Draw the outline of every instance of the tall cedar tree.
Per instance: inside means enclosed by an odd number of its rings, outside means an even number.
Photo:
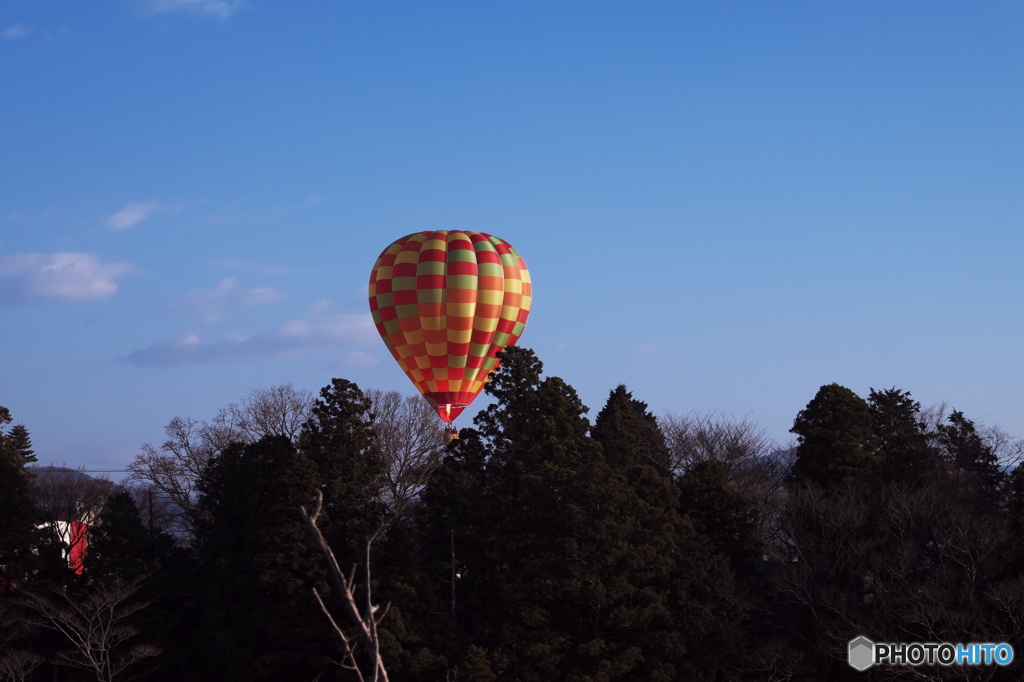
[[[741,634],[729,620],[741,612],[743,601],[736,597],[717,553],[721,552],[731,561],[734,574],[739,567],[752,574],[752,564],[757,551],[754,529],[752,506],[739,492],[729,487],[721,467],[721,479],[716,478],[707,486],[701,488],[702,477],[692,477],[676,489],[669,478],[668,449],[656,417],[649,412],[647,404],[632,397],[623,384],[610,392],[607,402],[597,416],[591,436],[601,444],[606,461],[614,468],[625,474],[635,493],[649,506],[648,513],[674,520],[679,554],[673,557],[672,575],[685,579],[676,585],[687,584],[686,576],[701,572],[694,570],[698,564],[713,569],[721,583],[722,635],[719,639],[698,634],[703,643],[688,657],[691,662],[700,660],[700,668],[707,674],[722,668],[724,660],[742,644]],[[697,467],[702,471],[720,463],[711,462]],[[694,527],[702,537],[693,537]],[[685,595],[675,595],[676,599],[686,599]]]
[[[598,414],[591,434],[602,446],[605,459],[609,465],[625,472],[639,465],[653,466],[664,475],[668,476],[668,448],[662,431],[655,416],[649,412],[647,404],[633,398],[624,385],[618,385],[610,394],[605,406]]]
[[[158,530],[152,531],[143,524],[140,512],[130,493],[123,491],[110,496],[99,517],[97,523],[90,527],[88,552],[86,556],[85,571],[89,582],[108,584],[118,581],[130,582],[147,577],[158,571],[172,551],[174,540],[171,536]]]
[[[973,421],[965,417],[962,412],[954,410],[948,419],[948,423],[938,425],[938,440],[943,449],[948,464],[975,477],[984,488],[993,491],[999,488],[1006,476],[999,466],[998,459],[992,449],[979,434]]]
[[[934,474],[938,459],[938,454],[920,420],[920,404],[912,399],[909,394],[894,387],[881,391],[871,389],[868,400],[877,450],[882,459],[881,472],[886,482],[898,482],[916,486],[921,485],[927,477]]]
[[[420,616],[438,609],[432,598],[428,575],[420,570],[414,559],[417,547],[414,530],[405,519],[393,519],[383,500],[388,465],[377,444],[372,425],[371,402],[355,383],[336,377],[329,386],[323,388],[299,437],[299,447],[317,469],[324,500],[319,524],[343,571],[356,570],[356,584],[362,585],[367,552],[371,561],[375,604],[391,604],[380,628],[383,655],[390,672],[404,680],[415,680],[444,669],[443,660],[434,650],[444,649],[439,643],[440,631]]]
[[[693,523],[698,533],[708,538],[713,548],[727,556],[730,566],[749,595],[759,587],[761,575],[760,569],[762,544],[758,537],[757,513],[755,503],[729,482],[725,463],[718,460],[710,459],[696,464],[682,476],[679,482],[682,504],[682,510]]]
[[[815,396],[797,416],[790,432],[797,434],[799,442],[792,474],[794,482],[811,483],[827,487],[834,485],[848,478],[872,478],[880,469],[880,458],[876,450],[876,441],[872,429],[872,416],[869,404],[848,388],[833,383],[821,387]]]
[[[284,436],[268,436],[251,445],[233,444],[212,460],[201,482],[196,541],[202,591],[198,596],[202,607],[192,649],[195,659],[190,679],[232,681],[332,678],[330,658],[339,655],[324,619],[310,592],[313,585],[325,589],[323,559],[299,513],[299,505],[308,505],[320,483],[314,464]]]
[[[726,605],[731,591],[728,569],[694,538],[693,529],[675,513],[675,491],[665,478],[642,497],[624,474],[606,464],[599,443],[587,436],[586,410],[571,387],[558,378],[541,379],[542,365],[531,351],[511,347],[501,354],[502,368],[492,376],[486,390],[498,400],[475,419],[478,429],[464,429],[455,450],[432,480],[425,495],[427,541],[433,549],[433,568],[439,576],[454,563],[455,591],[450,595],[449,617],[456,621],[463,654],[459,674],[471,679],[528,680],[702,679],[694,654],[701,636],[716,631],[705,643],[729,629]],[[451,581],[441,581],[441,592],[451,590]]]
[[[324,499],[321,528],[343,569],[362,564],[367,541],[380,527],[386,516],[386,510],[380,500],[385,481],[386,468],[383,456],[376,445],[370,420],[371,403],[355,383],[336,377],[329,386],[323,388],[299,437],[299,449],[317,470]]]
[[[32,490],[32,480],[28,465],[35,461],[27,429],[19,424],[7,431],[4,427],[13,420],[8,409],[0,405],[0,593],[9,590],[22,582],[36,561],[31,549],[37,544],[36,514]]]

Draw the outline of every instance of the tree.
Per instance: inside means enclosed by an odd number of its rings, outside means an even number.
[[[386,471],[385,476],[386,488],[383,501],[393,512],[400,513],[414,502],[430,473],[439,461],[447,442],[443,431],[438,422],[436,411],[422,396],[404,396],[395,391],[385,392],[375,389],[369,389],[364,392],[371,404],[371,411],[367,413],[376,445],[385,463]]]
[[[187,679],[189,671],[185,665],[191,644],[189,635],[195,627],[197,608],[196,594],[202,590],[202,576],[197,570],[191,551],[176,544],[174,538],[158,528],[144,524],[138,507],[129,491],[120,490],[110,497],[94,525],[90,529],[88,550],[85,559],[84,581],[80,582],[80,589],[88,590],[117,584],[141,584],[136,598],[151,605],[132,615],[125,623],[135,628],[144,640],[158,645],[168,654],[163,658],[160,674],[164,680]]]
[[[12,421],[9,409],[0,406],[0,593],[5,592],[24,580],[34,560],[32,549],[37,542],[36,522],[38,518],[32,494],[32,475],[27,465],[35,460],[31,453],[27,430],[17,425],[8,432],[5,427]]]
[[[373,682],[388,682],[388,675],[381,651],[381,639],[377,627],[386,614],[387,608],[378,614],[379,606],[373,603],[371,553],[374,537],[368,538],[365,544],[363,571],[362,600],[357,595],[358,587],[355,568],[348,576],[342,570],[332,550],[317,525],[318,517],[322,508],[323,496],[318,490],[313,513],[308,513],[304,507],[300,507],[302,516],[313,533],[328,565],[332,578],[340,596],[349,624],[355,627],[365,651],[365,657],[369,659],[369,676],[364,674],[353,638],[346,634],[345,628],[338,624],[317,588],[313,587],[313,595],[344,647],[345,653],[341,666],[354,672],[359,682],[365,682],[368,676]]]
[[[591,434],[602,446],[605,459],[611,466],[626,471],[640,464],[653,466],[664,475],[669,474],[669,458],[667,445],[657,419],[648,411],[646,403],[634,399],[621,383],[610,394],[605,406],[598,414]]]
[[[62,582],[73,579],[82,572],[88,541],[89,528],[94,525],[114,487],[113,483],[107,479],[95,478],[83,472],[84,467],[73,468],[56,466],[34,467],[34,494],[40,521],[42,525],[40,555],[52,557],[47,568],[50,577]],[[52,561],[61,556],[61,562]]]
[[[201,477],[212,459],[228,444],[219,442],[205,424],[189,418],[174,417],[164,429],[169,439],[158,449],[147,443],[142,446],[140,454],[128,466],[130,473],[128,480],[171,501],[172,508],[168,530],[191,537],[195,529],[195,511]]]
[[[732,570],[746,582],[751,583],[755,578],[761,557],[761,541],[759,537],[755,503],[735,487],[729,484],[724,463],[718,460],[707,460],[692,467],[679,483],[683,511],[692,521],[697,532],[707,537],[715,551],[721,552],[729,559]]]
[[[938,439],[945,461],[950,465],[974,478],[982,488],[992,495],[996,492],[1005,478],[993,451],[978,432],[973,421],[965,417],[962,412],[954,410],[950,415],[947,423],[938,425]]]
[[[128,481],[151,489],[172,501],[174,510],[167,530],[190,537],[194,530],[194,513],[198,495],[199,482],[209,462],[233,442],[252,443],[265,436],[284,436],[294,442],[302,426],[309,417],[313,396],[309,391],[294,388],[290,383],[252,391],[239,403],[232,403],[220,410],[212,420],[197,420],[190,417],[174,417],[165,428],[168,439],[158,448],[146,443],[128,468],[131,472]]]
[[[195,549],[200,571],[197,600],[201,607],[192,645],[194,660],[190,677],[229,680],[310,679],[330,671],[334,647],[311,594],[312,586],[323,586],[326,575],[316,547],[299,514],[299,508],[313,498],[321,483],[314,464],[284,436],[267,436],[252,444],[233,443],[212,460],[201,481],[197,515]]]
[[[797,434],[799,442],[792,476],[795,481],[827,486],[833,485],[849,477],[872,477],[879,470],[880,458],[876,450],[876,442],[872,429],[872,417],[869,405],[851,390],[836,383],[821,387],[815,396],[797,416],[791,431]]]
[[[72,649],[57,653],[56,662],[62,664],[90,671],[101,682],[113,682],[124,677],[127,670],[143,660],[161,654],[160,648],[147,644],[126,644],[138,633],[126,622],[137,612],[147,606],[146,602],[136,599],[140,584],[117,582],[88,591],[85,595],[77,595],[55,586],[48,592],[25,592],[15,600],[24,612],[23,618],[33,624],[61,633]]]
[[[909,392],[900,391],[894,387],[880,392],[871,388],[868,400],[877,450],[882,458],[882,471],[886,480],[893,482],[898,481],[918,486],[929,474],[933,474],[938,461],[938,455],[932,444],[920,415],[921,407],[919,403],[911,399]]]
[[[157,529],[151,530],[144,525],[138,508],[129,492],[121,491],[110,496],[89,535],[89,545],[85,563],[86,575],[91,582],[108,583],[113,581],[132,582],[157,572],[172,552],[175,539]]]
[[[376,535],[388,513],[382,494],[386,484],[387,466],[374,433],[371,414],[371,402],[354,383],[335,377],[330,385],[322,389],[298,440],[299,449],[315,468],[318,474],[323,498],[321,527],[328,542],[344,567],[362,563],[367,539]],[[312,494],[303,503],[308,504]]]
[[[324,552],[346,615],[340,622],[331,616],[331,610],[320,602],[345,649],[344,665],[357,676],[387,676],[382,657],[408,661],[412,655],[405,647],[418,649],[417,662],[400,669],[407,677],[424,662],[424,650],[400,606],[373,616],[374,594],[401,598],[410,615],[423,601],[416,586],[425,583],[410,559],[417,551],[411,527],[405,520],[442,453],[444,441],[435,410],[419,397],[403,398],[399,394],[369,390],[364,394],[354,383],[336,378],[324,388],[299,439],[300,448],[314,461],[323,482],[322,497],[313,513],[303,516]],[[384,613],[391,613],[378,634],[378,622]],[[355,611],[356,602],[366,608]]]
[[[845,679],[848,642],[858,634],[870,632],[877,641],[900,642],[1007,641],[1017,647],[1024,618],[1024,579],[1007,571],[1014,543],[1005,521],[990,513],[980,513],[970,504],[973,493],[961,477],[940,474],[918,486],[897,485],[879,486],[850,477],[827,490],[813,485],[793,489],[785,519],[794,560],[776,565],[772,573],[774,618],[771,623],[777,635],[788,634],[791,645],[808,654],[812,679]],[[996,670],[983,666],[934,666],[928,670],[929,680],[991,680]],[[873,671],[874,679],[901,680],[915,677],[910,669],[894,666]]]
[[[423,518],[428,570],[451,567],[451,579],[439,583],[456,624],[459,649],[450,653],[452,666],[473,670],[474,679],[673,679],[711,675],[698,650],[719,652],[736,618],[729,571],[675,510],[679,499],[670,481],[662,476],[641,495],[626,476],[605,462],[600,443],[590,437],[586,410],[573,389],[556,377],[542,378],[542,364],[531,351],[511,347],[500,354],[502,364],[485,389],[497,400],[474,420],[478,428],[466,428],[427,487]],[[605,433],[611,443],[628,440],[610,421]]]
[[[659,424],[664,434],[669,452],[669,464],[673,477],[678,480],[690,469],[700,463],[710,460],[720,461],[724,464],[730,481],[734,482],[746,491],[764,485],[764,467],[776,465],[774,453],[778,448],[767,435],[765,430],[749,417],[736,418],[712,412],[696,412],[689,415],[678,415],[668,414],[659,419]]]
[[[14,648],[11,644],[29,644],[21,641],[34,632],[34,628],[12,612],[6,600],[0,600],[0,678],[6,682],[25,682],[30,679],[32,671],[43,662],[43,657],[33,651],[22,648]]]

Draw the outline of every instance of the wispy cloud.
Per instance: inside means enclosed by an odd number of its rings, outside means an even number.
[[[236,362],[256,362],[318,350],[368,345],[376,339],[376,330],[369,314],[337,315],[315,321],[300,319],[287,322],[267,331],[250,336],[234,336],[214,341],[204,340],[194,333],[175,340],[160,341],[148,347],[131,352],[124,359],[127,363],[148,367],[170,367],[189,364],[197,365]],[[349,357],[355,362],[367,363],[372,356],[360,353],[357,358],[350,352]]]
[[[11,304],[19,303],[71,301],[95,301],[110,298],[118,292],[118,286],[115,280],[131,271],[132,267],[126,263],[103,263],[93,255],[84,253],[61,252],[50,254],[31,253],[0,256],[0,302]]]
[[[31,33],[32,29],[20,24],[14,24],[3,31],[2,36],[5,39],[14,39],[24,37]]]
[[[69,33],[68,27],[62,27],[55,29],[41,29],[20,24],[14,24],[0,32],[0,38],[11,40],[26,38],[41,39],[48,42],[58,39]]]
[[[159,13],[177,11],[188,11],[205,15],[213,16],[223,21],[245,6],[244,0],[143,0],[143,4],[150,12]]]
[[[667,345],[650,342],[636,347],[636,352],[641,355],[680,355],[687,352],[687,348],[683,345]]]
[[[210,324],[220,321],[224,310],[232,306],[267,305],[286,299],[287,295],[283,290],[270,287],[263,287],[243,290],[236,278],[230,277],[222,280],[212,289],[194,291],[182,298],[170,302],[171,308],[194,310],[201,313],[203,322]]]
[[[268,265],[231,258],[225,258],[214,261],[214,264],[224,269],[236,271],[251,272],[263,275],[283,275],[288,273],[289,269],[284,266]]]
[[[338,362],[333,365],[332,369],[343,370],[354,368],[369,368],[376,367],[381,361],[375,356],[359,351],[353,351],[345,356]]]
[[[132,201],[127,203],[122,209],[116,212],[109,217],[106,222],[108,229],[116,231],[124,230],[133,227],[149,218],[152,213],[160,208],[160,203],[155,201],[139,202]]]

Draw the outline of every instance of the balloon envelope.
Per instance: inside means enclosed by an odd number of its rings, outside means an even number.
[[[496,354],[520,338],[532,303],[532,286],[524,260],[509,243],[485,233],[453,230],[415,233],[395,241],[381,253],[370,276],[369,301],[375,325],[395,359],[413,383],[434,406],[443,422],[451,422],[483,390],[488,374],[499,366]]]

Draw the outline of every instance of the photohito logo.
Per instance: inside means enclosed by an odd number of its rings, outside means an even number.
[[[883,664],[916,666],[921,665],[993,665],[1006,666],[1014,660],[1014,651],[1011,645],[1004,643],[974,643],[968,644],[936,643],[875,643],[863,636],[859,636],[848,643],[848,664],[858,671],[865,671],[873,665]]]

